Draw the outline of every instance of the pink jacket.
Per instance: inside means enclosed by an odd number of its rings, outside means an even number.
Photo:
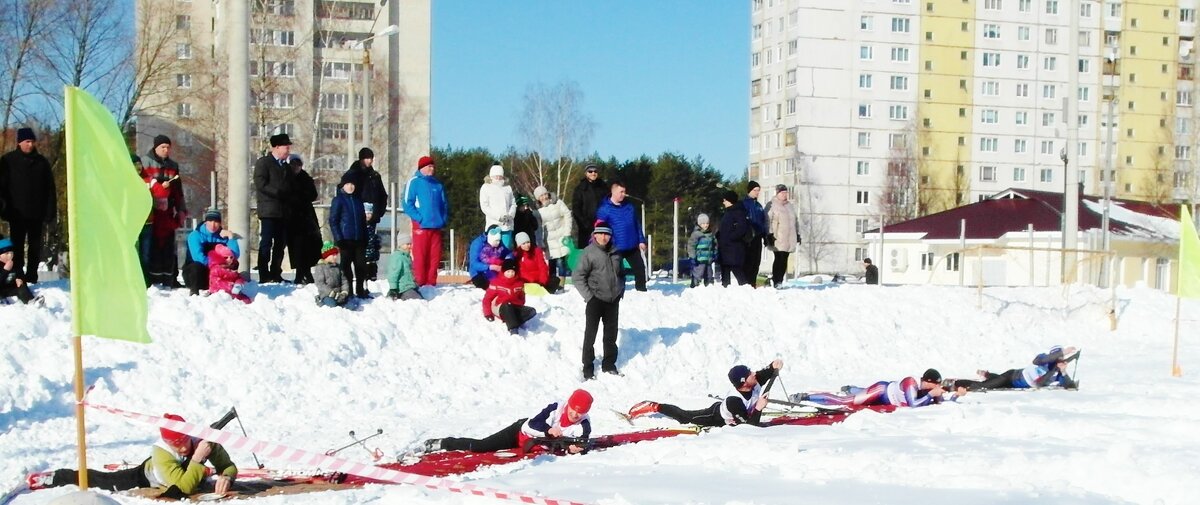
[[[226,292],[232,297],[246,303],[250,303],[251,299],[246,295],[240,292],[245,281],[236,270],[236,258],[232,265],[233,269],[226,265],[227,259],[233,256],[232,250],[223,244],[219,244],[208,253],[209,279],[209,292],[214,293],[220,291]],[[234,292],[237,285],[237,293]]]

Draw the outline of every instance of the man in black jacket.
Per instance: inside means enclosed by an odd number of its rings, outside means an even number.
[[[380,174],[373,168],[374,153],[370,148],[364,147],[359,150],[358,158],[343,175],[343,179],[349,176],[359,190],[362,200],[367,208],[371,209],[366,217],[367,235],[364,252],[365,268],[366,272],[364,278],[370,280],[376,280],[378,271],[377,263],[380,257],[380,251],[381,241],[376,232],[376,227],[386,212],[388,203],[388,194]]]
[[[288,134],[278,134],[270,137],[271,151],[257,160],[254,165],[253,179],[257,197],[257,211],[260,222],[257,267],[259,274],[259,283],[282,282],[282,267],[283,255],[287,239],[286,224],[286,209],[289,197],[291,178],[291,169],[288,163],[291,143]]]
[[[863,262],[865,270],[865,283],[871,285],[875,285],[879,284],[879,274],[878,269],[872,262],[871,258],[865,258]]]
[[[584,179],[575,188],[571,202],[571,212],[576,226],[576,248],[583,250],[590,242],[597,211],[602,201],[610,195],[609,185],[599,177],[599,167],[593,163],[586,166]]]
[[[745,260],[747,244],[747,239],[752,233],[745,206],[739,204],[737,194],[731,190],[725,190],[722,195],[722,203],[724,210],[719,227],[716,233],[718,246],[718,261],[721,266],[721,279],[722,285],[727,287],[730,283],[730,274],[734,277],[738,285],[747,285],[746,273],[743,267]]]
[[[306,284],[314,282],[311,270],[320,258],[322,243],[319,221],[312,203],[319,197],[313,178],[303,168],[303,162],[298,154],[290,154],[289,163],[293,177],[289,194],[289,203],[287,223],[287,240],[290,263],[296,272],[294,283],[299,284]]]
[[[57,210],[57,197],[54,179],[48,160],[38,152],[35,146],[35,136],[32,128],[20,128],[17,133],[18,148],[0,157],[0,216],[9,223],[14,256],[14,271],[18,272],[24,267],[23,280],[28,283],[38,283],[37,270],[42,254],[45,223],[55,223]],[[24,252],[28,241],[28,255]]]

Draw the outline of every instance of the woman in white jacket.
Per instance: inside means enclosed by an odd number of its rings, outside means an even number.
[[[513,244],[513,221],[516,210],[516,204],[512,188],[506,184],[503,168],[500,164],[495,164],[490,168],[489,175],[481,186],[479,194],[480,207],[485,216],[485,230],[493,225],[500,226],[502,241],[511,251]]]
[[[572,236],[573,219],[569,207],[543,186],[538,186],[533,193],[540,206],[537,212],[540,224],[537,242],[546,251],[551,275],[557,277],[561,272],[562,263],[569,252],[569,248],[563,243],[565,238]]]

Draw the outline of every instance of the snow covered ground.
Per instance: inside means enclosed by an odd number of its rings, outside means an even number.
[[[1200,494],[1200,341],[1200,301],[1184,301],[1181,379],[1169,377],[1175,298],[1147,289],[1118,291],[1119,330],[1108,331],[1106,292],[1089,288],[988,288],[979,309],[974,288],[845,286],[822,290],[677,287],[659,284],[648,293],[630,292],[622,304],[619,365],[624,374],[582,384],[597,397],[592,416],[598,435],[631,429],[610,412],[649,398],[699,409],[730,389],[725,372],[739,362],[758,368],[777,356],[786,360],[781,382],[786,391],[825,390],[916,374],[934,366],[948,377],[971,377],[978,367],[999,371],[1021,366],[1054,343],[1083,347],[1078,369],[1082,390],[971,394],[956,403],[884,414],[861,412],[839,425],[816,427],[728,428],[573,457],[545,457],[461,476],[479,485],[598,504],[734,503],[738,504],[823,503],[1023,504],[1032,502],[1173,504],[1196,503]],[[376,440],[389,461],[429,436],[485,436],[579,388],[583,301],[573,292],[529,300],[541,313],[521,336],[512,336],[480,315],[481,290],[447,286],[424,292],[431,301],[397,302],[375,298],[357,312],[315,307],[310,288],[267,287],[247,306],[222,296],[188,298],[185,291],[150,291],[151,346],[91,338],[84,340],[88,381],[98,383],[89,400],[152,415],[170,411],[207,424],[235,405],[250,436],[319,451],[348,443],[347,431],[385,433]],[[0,305],[0,490],[16,486],[26,473],[75,464],[69,296],[62,281],[40,285],[47,306]],[[89,409],[89,459],[94,467],[109,462],[142,461],[158,430]],[[488,503],[492,500],[406,486],[371,486],[364,489],[256,499],[260,503]],[[23,494],[15,504],[43,504],[71,487]],[[639,419],[639,428],[672,425],[668,419]],[[353,447],[342,454],[369,461],[366,451]],[[248,467],[252,456],[234,452],[235,461]],[[149,503],[119,494],[122,503]]]

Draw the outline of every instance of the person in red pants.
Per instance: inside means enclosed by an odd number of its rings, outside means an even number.
[[[449,207],[443,184],[435,176],[435,164],[430,156],[423,156],[419,159],[417,172],[407,185],[403,204],[405,213],[412,219],[413,263],[414,279],[418,287],[436,285],[438,268],[440,264],[442,251],[442,229],[448,222]]]

